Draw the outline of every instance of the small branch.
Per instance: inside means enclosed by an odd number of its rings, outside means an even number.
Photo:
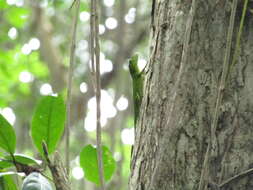
[[[70,129],[70,125],[71,125],[70,121],[71,117],[71,102],[72,84],[73,77],[74,59],[75,58],[74,56],[76,44],[76,34],[78,18],[80,6],[80,0],[74,0],[72,7],[74,3],[75,5],[76,3],[76,10],[75,15],[73,19],[74,22],[73,23],[72,35],[71,42],[70,57],[69,66],[68,81],[67,92],[67,105],[66,110],[67,114],[66,131],[66,142],[65,147],[66,153],[66,158],[65,162],[67,171],[67,175],[69,175],[70,165],[69,167],[70,160],[69,156],[70,152],[69,147]]]
[[[91,11],[90,16],[91,14],[90,19],[90,51],[91,67],[91,81],[95,92],[96,89],[95,84],[95,54],[95,40],[94,33],[95,19],[94,6],[94,1],[91,0],[90,5],[90,13]]]
[[[233,182],[249,175],[253,174],[253,168],[249,169],[245,171],[230,178],[226,180],[222,183],[218,185],[218,184],[213,183],[209,183],[208,186],[210,188],[213,190],[219,190],[223,188],[229,184]]]
[[[253,174],[253,168],[250,169],[245,171],[230,178],[225,181],[219,185],[219,188],[222,188],[232,182],[246,176]]]
[[[91,19],[90,23],[91,39],[91,44],[90,48],[91,54],[91,60],[92,64],[91,68],[92,74],[95,79],[95,86],[96,106],[96,114],[97,118],[96,123],[96,131],[97,151],[98,165],[99,173],[99,177],[101,188],[103,190],[105,189],[104,175],[103,170],[102,156],[101,135],[101,121],[100,123],[101,115],[101,110],[100,106],[101,98],[101,89],[100,68],[100,55],[99,34],[99,29],[98,12],[97,7],[98,5],[97,0],[91,0]],[[94,77],[94,73],[95,71],[95,75]]]
[[[238,0],[233,0],[232,9],[231,13],[230,20],[227,37],[225,53],[224,61],[223,63],[222,74],[218,90],[218,94],[217,96],[214,115],[211,127],[211,137],[208,144],[207,150],[205,154],[204,162],[201,173],[201,178],[198,189],[201,190],[206,188],[206,183],[209,179],[208,178],[208,173],[209,163],[210,157],[212,157],[216,156],[218,150],[217,149],[217,144],[216,131],[218,123],[219,111],[220,106],[224,95],[225,86],[226,84],[226,80],[229,74],[230,68],[229,63],[229,59],[231,55],[232,37],[233,37],[234,25]],[[233,62],[236,61],[237,56],[237,52],[239,48],[240,36],[241,34],[239,29],[239,33],[237,39],[236,47],[233,59]],[[243,16],[241,20],[241,21],[244,20]],[[246,0],[244,4],[247,4]],[[239,37],[239,42],[238,40]]]
[[[94,3],[95,20],[95,46],[96,66],[96,98],[97,118],[96,136],[97,140],[97,152],[98,162],[99,174],[101,189],[104,190],[105,188],[104,176],[103,167],[102,156],[101,129],[101,124],[100,120],[101,114],[100,106],[101,98],[101,89],[100,70],[100,54],[99,35],[99,24],[98,19],[97,4],[98,6],[97,0],[95,0]]]
[[[53,164],[49,158],[48,151],[48,150],[46,145],[44,141],[42,144],[44,155],[47,165],[49,168],[53,177],[54,185],[55,183],[56,190],[71,190],[67,175],[66,170],[65,170],[61,161],[59,157],[59,154],[56,153],[55,158],[55,160]]]
[[[49,158],[48,150],[47,146],[45,142],[42,142],[42,146],[45,158],[45,162],[46,161],[48,165],[51,165],[51,162]]]
[[[229,26],[227,39],[225,52],[225,56],[222,70],[222,74],[219,87],[218,92],[216,103],[214,116],[211,128],[211,140],[216,140],[216,130],[218,122],[219,110],[223,98],[226,82],[226,78],[228,74],[229,68],[229,60],[231,53],[232,39],[234,27],[235,17],[236,13],[236,9],[238,2],[238,0],[234,0],[233,2],[231,15],[230,18],[230,22]],[[214,144],[211,143],[213,149]]]
[[[244,3],[243,11],[242,14],[240,22],[239,30],[237,35],[236,42],[235,50],[232,61],[232,64],[229,65],[228,74],[231,72],[231,70],[236,63],[237,61],[237,59],[239,55],[240,44],[241,36],[243,29],[245,17],[247,10],[248,4],[248,0],[245,0]],[[227,80],[228,76],[227,74],[226,78]]]

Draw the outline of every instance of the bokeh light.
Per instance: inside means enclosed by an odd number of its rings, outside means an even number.
[[[48,83],[44,83],[40,88],[40,94],[43,95],[49,95],[53,93],[51,85]]]
[[[79,16],[80,20],[83,22],[87,22],[88,21],[90,17],[90,13],[85,11],[82,11]]]
[[[23,71],[21,72],[20,72],[19,76],[19,80],[24,83],[28,83],[33,81],[34,80],[34,76],[29,72],[27,71]]]
[[[82,93],[86,93],[88,89],[88,87],[86,83],[84,82],[83,81],[80,85],[80,90]]]
[[[125,19],[126,23],[130,24],[134,23],[136,14],[136,8],[130,8],[128,12],[125,16]]]
[[[126,128],[122,130],[121,135],[121,139],[123,143],[124,144],[129,145],[133,145],[134,143],[134,127],[130,128]]]
[[[116,104],[117,109],[120,111],[126,110],[128,106],[128,99],[123,96],[121,96],[118,100]]]
[[[117,162],[121,160],[122,158],[122,156],[120,152],[115,152],[113,156],[114,158]]]
[[[105,0],[103,1],[105,6],[110,7],[112,7],[114,5],[115,1],[116,0]]]
[[[113,17],[110,17],[106,19],[105,24],[107,28],[111,30],[115,29],[118,25],[118,21]]]
[[[99,33],[100,35],[104,34],[106,29],[104,25],[100,24],[99,27]]]
[[[73,168],[72,171],[72,176],[77,180],[79,180],[83,178],[84,177],[84,173],[81,167],[77,166]]]
[[[31,38],[28,44],[29,45],[31,50],[38,50],[40,46],[40,41],[36,38]]]
[[[141,71],[144,69],[147,63],[148,62],[144,59],[139,59],[138,62],[138,67],[140,70]]]
[[[24,44],[21,50],[21,52],[25,55],[29,55],[31,52],[32,51],[29,45],[30,44]]]
[[[0,109],[0,112],[11,125],[15,125],[14,124],[16,120],[16,117],[14,112],[13,112],[12,108],[8,107],[4,107],[6,108]]]
[[[8,32],[8,34],[9,38],[13,40],[17,38],[18,33],[16,28],[14,27],[10,28],[10,30]]]
[[[113,99],[111,95],[105,90],[101,90],[101,125],[103,128],[106,124],[108,119],[111,118],[115,117],[117,113],[117,111],[113,104]],[[84,129],[90,132],[95,130],[96,128],[96,101],[95,97],[92,97],[88,102],[88,112],[84,122]]]

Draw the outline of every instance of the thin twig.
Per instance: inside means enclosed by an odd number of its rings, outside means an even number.
[[[97,0],[95,0],[94,7],[95,15],[96,13],[95,20],[95,44],[96,66],[96,89],[97,115],[97,125],[96,129],[97,147],[97,152],[99,171],[99,176],[100,180],[101,188],[103,190],[105,189],[104,178],[103,165],[102,160],[102,155],[101,136],[101,124],[100,120],[101,114],[100,106],[101,96],[101,90],[100,71],[100,54],[99,35],[99,25],[98,21],[97,4]]]
[[[106,189],[105,188],[104,178],[102,158],[101,136],[101,121],[100,123],[101,113],[100,105],[101,99],[101,91],[100,70],[100,54],[99,35],[99,31],[98,12],[97,7],[98,5],[97,0],[91,0],[91,19],[90,24],[91,22],[91,29],[90,27],[91,33],[91,57],[92,71],[93,73],[95,69],[95,86],[96,106],[96,113],[97,117],[96,124],[96,130],[97,150],[98,165],[99,173],[99,179],[101,187],[102,190]]]
[[[73,1],[69,9],[69,10],[72,9],[73,5],[74,6],[76,2],[76,0],[73,0]]]
[[[218,91],[217,99],[216,100],[215,111],[213,119],[211,126],[211,137],[209,140],[208,146],[205,155],[203,164],[201,174],[198,190],[205,190],[207,184],[209,168],[209,163],[210,157],[212,153],[214,154],[218,151],[217,148],[216,130],[218,122],[219,110],[223,96],[225,87],[226,79],[228,73],[229,65],[229,60],[231,52],[232,38],[233,34],[235,17],[236,13],[236,9],[238,1],[239,0],[233,0],[233,2],[229,25],[228,32],[226,45],[224,62],[223,63],[222,74]]]
[[[95,46],[94,48],[95,44],[94,30],[95,22],[95,18],[94,7],[93,9],[94,5],[94,1],[91,0],[90,5],[90,13],[91,11],[90,16],[90,51],[91,67],[91,76],[92,74],[91,81],[95,92],[96,87],[95,86],[95,59],[94,61],[95,57]]]
[[[230,178],[225,181],[219,185],[219,188],[222,188],[232,182],[246,176],[253,174],[253,168],[250,169],[245,171]]]
[[[241,37],[243,29],[245,17],[247,10],[248,4],[248,0],[245,0],[244,3],[243,11],[242,14],[240,22],[239,30],[237,36],[235,50],[233,57],[232,62],[229,66],[228,73],[229,74],[236,63],[239,55]],[[228,74],[226,77],[227,80],[228,76]]]
[[[70,125],[71,125],[70,121],[71,117],[71,102],[72,84],[73,76],[74,62],[75,56],[74,56],[76,44],[76,34],[78,18],[80,6],[80,0],[75,0],[76,10],[75,15],[73,19],[72,33],[71,42],[70,54],[69,69],[68,77],[67,96],[67,105],[66,109],[67,113],[66,132],[66,153],[65,151],[66,157],[66,165],[67,175],[69,175],[70,165],[70,158],[69,153],[70,155],[69,147],[70,129]]]
[[[45,160],[51,172],[51,174],[53,177],[53,181],[55,185],[56,189],[57,190],[71,190],[67,174],[65,168],[64,168],[62,163],[59,157],[59,153],[58,155],[56,151],[55,159],[54,163],[52,163],[49,157],[48,150],[46,143],[43,140],[42,144],[44,155]]]
[[[228,71],[226,78],[226,82],[227,82],[229,75],[230,72],[231,74],[231,71],[236,63],[239,55],[240,49],[240,45],[241,37],[243,29],[245,17],[248,5],[248,0],[245,0],[244,3],[243,11],[241,16],[239,30],[237,34],[236,43],[234,52],[232,62],[229,66]],[[239,174],[227,180],[220,185],[219,186],[220,188],[229,183],[233,180],[238,178],[243,175]],[[223,162],[226,158],[226,156],[230,147],[232,143],[232,141],[230,141],[230,143],[228,147],[227,146],[227,150],[224,155],[223,160]],[[220,182],[221,181],[224,168],[224,166],[223,165],[221,174],[220,178]],[[237,127],[239,126],[238,119],[239,118],[236,118],[237,124],[235,124],[235,128]],[[246,172],[247,174],[247,171],[253,171],[253,169],[249,169],[251,170],[247,170]],[[231,137],[232,139],[234,136],[234,134]],[[234,129],[234,133],[236,129]],[[244,171],[242,174],[245,173]]]
[[[218,122],[218,119],[221,102],[223,98],[226,82],[226,78],[228,74],[229,68],[229,60],[231,53],[232,40],[233,34],[235,17],[236,13],[236,9],[238,2],[238,0],[234,0],[233,3],[232,7],[232,11],[230,19],[230,23],[228,32],[227,41],[226,45],[224,62],[223,63],[222,74],[219,87],[218,92],[216,103],[214,116],[211,128],[211,140],[217,139],[216,138],[216,130]],[[213,143],[212,146],[214,146]],[[210,147],[213,148],[215,147]]]

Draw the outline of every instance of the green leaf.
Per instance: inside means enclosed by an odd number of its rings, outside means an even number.
[[[15,160],[19,163],[29,165],[39,165],[43,162],[40,160],[38,160],[29,156],[21,154],[14,154]],[[10,159],[10,156],[5,157],[8,159]]]
[[[0,177],[14,175],[18,175],[22,176],[22,173],[20,173],[12,171],[7,171],[9,172],[0,172]]]
[[[80,164],[83,170],[84,170],[85,176],[87,179],[88,180],[98,185],[99,185],[99,175],[97,159],[97,149],[95,148],[91,145],[86,145],[82,150],[80,154]],[[105,181],[108,181],[112,176],[114,172],[116,167],[116,163],[111,153],[107,147],[106,146],[102,146],[102,153],[103,161],[104,175]]]
[[[9,5],[7,5],[6,1],[0,1],[0,10],[6,9],[5,8]]]
[[[4,169],[9,168],[14,166],[14,163],[12,161],[1,159],[0,162],[0,169]]]
[[[27,20],[29,16],[29,10],[24,8],[16,7],[11,7],[6,13],[6,15],[5,15],[10,24],[14,26],[19,28],[23,27],[23,26]]]
[[[34,158],[21,154],[14,154],[15,161],[18,163],[26,165],[39,165],[43,162],[42,161],[34,159]],[[3,169],[8,168],[14,166],[13,160],[11,156],[7,155],[9,156],[6,156],[2,159],[0,159],[0,168]]]
[[[14,153],[16,146],[16,137],[15,132],[11,125],[0,113],[0,147],[6,151],[12,154]]]
[[[48,72],[49,72],[47,67],[45,63],[42,63],[40,59],[40,55],[39,52],[35,51],[33,51],[29,56],[30,63],[33,63],[31,64],[30,64],[28,68],[27,68],[29,72],[30,72],[35,76],[37,77],[35,78],[41,78],[46,77],[48,76]],[[25,64],[27,61],[27,57],[26,57],[22,55],[22,61],[21,61],[25,66]],[[19,62],[20,64],[20,59]]]
[[[32,119],[31,134],[34,143],[41,155],[44,155],[42,145],[42,143],[44,140],[48,148],[48,153],[51,154],[56,148],[57,144],[60,139],[62,135],[64,130],[64,126],[66,115],[66,111],[64,102],[62,98],[63,97],[57,96],[59,97],[53,96],[46,96],[41,99],[41,100],[37,106],[34,114]]]
[[[80,12],[84,11],[89,12],[89,4],[86,2],[85,2],[81,4],[80,7]]]
[[[14,181],[12,176],[7,175],[5,176],[0,177],[0,190],[18,190],[18,189]]]

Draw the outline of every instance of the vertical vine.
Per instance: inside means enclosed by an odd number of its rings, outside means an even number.
[[[78,18],[80,6],[80,0],[74,0],[74,1],[71,7],[71,9],[73,5],[76,4],[76,8],[75,13],[73,20],[72,32],[71,39],[70,55],[69,66],[68,78],[67,93],[67,100],[66,105],[67,103],[66,110],[67,114],[66,129],[66,137],[65,146],[66,152],[65,154],[66,158],[65,162],[67,173],[68,176],[69,174],[70,167],[69,165],[70,159],[69,152],[69,144],[70,132],[70,128],[71,122],[70,124],[71,114],[71,99],[72,89],[73,71],[75,58],[74,56],[76,44],[76,34]]]
[[[90,6],[91,10],[90,27],[90,36],[91,34],[90,40],[91,38],[90,44],[91,66],[94,88],[96,99],[96,134],[97,148],[97,152],[99,175],[99,179],[101,187],[102,190],[106,189],[105,188],[104,176],[102,158],[101,136],[101,121],[100,123],[101,113],[100,105],[101,99],[101,89],[100,68],[100,55],[99,34],[99,21],[98,8],[98,4],[97,0],[91,0]]]
[[[240,41],[245,18],[246,12],[248,5],[248,0],[245,0],[244,3],[242,15],[240,20],[240,24],[239,29],[236,40],[235,49],[232,60],[232,64],[229,64],[231,55],[232,40],[235,22],[236,13],[236,9],[238,4],[238,0],[233,0],[232,8],[231,13],[226,45],[225,54],[222,70],[222,75],[220,81],[215,107],[215,110],[213,119],[211,127],[211,137],[206,151],[203,165],[201,173],[201,176],[198,189],[200,190],[205,189],[206,189],[208,181],[210,180],[209,177],[209,163],[212,158],[216,157],[218,153],[217,154],[218,149],[217,148],[218,144],[216,135],[216,131],[218,123],[219,111],[222,101],[226,84],[228,78],[232,68],[236,63],[240,50]],[[229,179],[223,183],[219,185],[219,189],[220,188],[224,186],[234,180],[243,176],[247,175],[253,171],[251,169]]]

